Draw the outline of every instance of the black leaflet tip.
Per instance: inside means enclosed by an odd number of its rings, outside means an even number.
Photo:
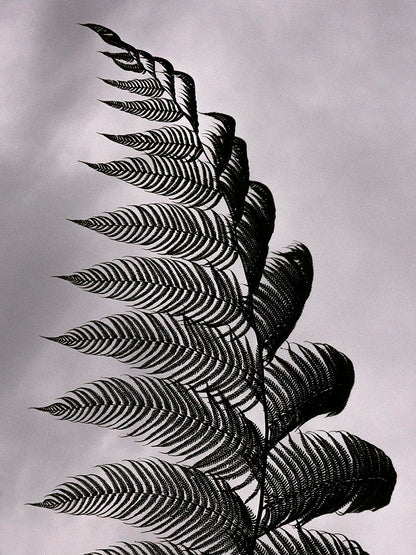
[[[54,275],[50,277],[61,279],[67,281],[71,281],[73,280],[73,276],[69,275]]]
[[[117,101],[112,100],[108,100],[96,99],[100,102],[111,107],[118,107],[119,102]]]
[[[81,226],[86,227],[88,226],[88,220],[74,219],[72,219],[66,218],[66,221],[69,221],[76,224]]]
[[[53,337],[55,336],[46,336],[40,335],[39,337],[55,342],[60,342],[60,338],[59,336]]]
[[[98,132],[98,134],[112,141],[117,142],[117,135],[110,134],[106,133],[102,133]]]
[[[46,500],[40,502],[30,503],[25,503],[25,505],[28,505],[36,507],[52,509],[55,507],[56,507],[57,503],[54,501],[50,499],[46,499]]]
[[[79,162],[86,165],[91,168],[94,169],[95,169],[99,166],[96,164],[87,162],[82,160],[78,160],[78,162]]]

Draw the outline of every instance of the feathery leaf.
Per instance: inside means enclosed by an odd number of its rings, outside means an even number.
[[[268,362],[272,359],[277,349],[287,338],[293,329],[303,309],[305,303],[310,293],[313,275],[312,259],[309,250],[302,244],[296,243],[283,252],[275,253],[268,257],[259,286],[253,299],[255,328],[259,333],[266,351]]]
[[[204,163],[197,160],[190,162],[182,160],[178,160],[157,156],[143,156],[139,158],[130,158],[99,164],[85,163],[91,168],[106,175],[120,179],[148,191],[164,195],[185,205],[212,208],[222,199],[218,190],[215,176],[211,167]]]
[[[195,93],[195,86],[193,78],[184,72],[174,71],[175,99],[182,112],[186,116],[195,132],[198,132],[198,122],[197,107]]]
[[[345,432],[328,434],[300,433],[297,441],[285,435],[317,414],[337,414],[345,405],[354,380],[352,364],[346,356],[325,344],[289,347],[286,357],[274,354],[293,329],[311,289],[313,271],[310,253],[301,243],[268,257],[268,245],[274,226],[275,210],[271,193],[265,185],[250,180],[245,141],[235,136],[235,119],[217,112],[198,114],[194,80],[164,59],[130,46],[111,30],[97,24],[84,24],[121,52],[102,52],[120,68],[140,75],[132,80],[102,80],[111,86],[146,98],[132,101],[104,100],[107,105],[142,118],[168,124],[143,132],[124,135],[104,134],[109,140],[138,150],[141,156],[87,166],[180,204],[155,204],[129,207],[84,220],[73,221],[122,242],[138,244],[166,257],[156,258],[130,257],[103,263],[69,276],[58,276],[89,291],[132,303],[137,310],[92,321],[51,339],[85,353],[113,357],[153,375],[104,378],[78,388],[40,410],[68,420],[115,428],[193,463],[193,468],[152,460],[103,465],[100,473],[77,477],[55,489],[43,502],[32,504],[62,512],[108,516],[148,528],[170,541],[125,543],[89,555],[265,555],[302,553],[325,555],[367,555],[357,543],[342,536],[302,529],[301,524],[326,512],[375,510],[388,503],[397,477],[389,458],[378,448]],[[247,503],[259,492],[258,517],[252,515]],[[235,490],[250,485],[253,490],[244,504]],[[253,418],[262,411],[267,445]],[[242,290],[234,270],[243,270]],[[297,520],[297,529],[281,526]]]
[[[298,344],[296,349],[289,344],[286,358],[275,356],[272,362],[265,368],[265,382],[269,422],[269,446],[272,447],[291,431],[317,415],[327,413],[332,416],[339,413],[346,405],[354,380],[354,372],[352,362],[343,354],[327,344],[313,343],[310,349]],[[281,348],[280,353],[285,353]]]
[[[114,63],[123,70],[141,74],[145,74],[146,70],[140,58],[135,51],[129,50],[128,52],[116,53],[104,51],[100,52],[107,57],[113,60]]]
[[[136,542],[133,544],[124,542],[119,546],[114,546],[85,554],[86,555],[204,555],[201,551],[185,547],[168,542],[158,542],[157,544],[153,542]]]
[[[110,262],[102,263],[68,276],[57,276],[87,291],[130,303],[138,309],[154,312],[165,312],[175,316],[185,316],[193,320],[211,325],[239,327],[244,320],[242,298],[241,292],[236,278],[232,272],[220,272],[212,268],[210,269],[191,262],[158,258],[145,258],[132,256]]]
[[[225,269],[235,262],[237,255],[233,238],[233,229],[228,218],[214,212],[208,213],[199,209],[169,204],[147,204],[149,205],[133,206],[84,220],[71,220],[78,224],[103,234],[115,240],[135,244],[139,244],[161,254],[172,256],[181,256],[185,259],[193,261],[207,262],[218,269]]]
[[[216,174],[220,175],[228,161],[231,155],[233,142],[235,134],[235,120],[230,116],[213,112],[201,114],[207,126],[204,130],[200,132],[201,142],[203,145],[205,155],[206,155],[216,169]]]
[[[283,527],[278,530],[269,533],[265,536],[261,537],[257,542],[254,554],[257,555],[290,555],[296,554],[315,555],[369,555],[359,545],[357,542],[347,539],[344,535],[311,530],[299,527]]]
[[[177,382],[152,378],[128,376],[124,378],[113,377],[96,381],[72,391],[51,405],[35,408],[62,419],[108,427],[126,432],[126,436],[135,437],[162,448],[169,454],[181,456],[183,460],[193,459],[193,467],[210,473],[224,479],[234,479],[249,474],[253,477],[259,476],[260,470],[259,464],[262,447],[262,440],[257,429],[237,408],[233,408],[226,399],[217,400],[207,391],[206,401],[196,392]]]
[[[241,554],[248,553],[247,545],[252,529],[251,514],[238,497],[225,482],[208,476],[197,470],[154,460],[140,461],[131,460],[124,463],[107,464],[100,466],[104,476],[94,474],[79,476],[59,486],[41,502],[31,505],[52,509],[58,512],[116,518],[130,524],[148,528],[164,538],[182,543],[186,547],[208,550],[212,555]]]
[[[250,181],[248,192],[245,198],[242,217],[236,228],[239,251],[245,271],[250,291],[253,292],[258,286],[264,267],[268,252],[268,244],[274,229],[275,209],[273,198],[269,189],[261,183]]]
[[[103,41],[110,45],[115,46],[121,48],[133,48],[123,41],[121,39],[118,34],[111,30],[103,26],[96,24],[89,23],[81,24],[81,25],[91,29],[98,34]]]
[[[151,121],[170,122],[177,122],[183,115],[182,111],[178,109],[177,103],[169,99],[164,99],[154,98],[149,100],[135,101],[101,101],[106,105]]]
[[[49,339],[87,354],[113,357],[123,362],[134,365],[158,375],[177,380],[201,391],[206,391],[207,387],[213,392],[219,391],[235,403],[254,403],[258,393],[259,370],[248,338],[244,335],[224,334],[215,328],[203,326],[187,320],[183,324],[168,315],[132,313],[113,315],[101,320],[94,320],[57,337],[49,337]]]
[[[142,152],[152,155],[157,155],[185,160],[186,161],[192,161],[198,158],[202,151],[198,136],[192,131],[182,125],[170,125],[136,134],[118,135],[102,134],[107,138],[115,142]]]
[[[143,78],[141,79],[135,79],[126,81],[107,79],[102,79],[103,82],[109,85],[120,89],[127,92],[138,94],[142,96],[150,97],[154,98],[159,97],[163,94],[164,90],[160,83],[157,79],[153,78]]]
[[[219,188],[226,201],[233,219],[236,224],[240,221],[244,207],[244,202],[249,186],[249,170],[247,157],[246,144],[242,139],[235,137],[232,143],[231,155],[222,172],[219,179]]]
[[[299,444],[289,437],[287,442],[278,444],[270,453],[267,466],[265,491],[266,495],[265,514],[261,528],[264,533],[295,520],[302,524],[320,515],[342,510],[342,514],[349,512],[360,512],[366,510],[376,510],[388,504],[396,481],[396,475],[390,459],[378,448],[363,440],[346,432],[322,433],[299,433]]]

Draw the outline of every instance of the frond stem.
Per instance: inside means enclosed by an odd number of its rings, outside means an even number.
[[[266,390],[264,383],[264,361],[262,360],[260,366],[260,380],[262,385],[261,396],[263,406],[264,424],[264,448],[262,460],[262,472],[261,479],[259,484],[260,488],[258,510],[255,524],[253,532],[252,543],[248,551],[253,555],[254,554],[258,535],[262,517],[263,511],[264,493],[267,467],[269,434],[269,423]],[[262,358],[263,350],[261,342],[259,344],[259,354],[258,356]]]

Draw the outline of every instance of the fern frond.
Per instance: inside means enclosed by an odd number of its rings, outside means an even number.
[[[126,81],[107,79],[102,79],[103,82],[109,85],[120,89],[127,92],[138,94],[142,96],[150,97],[155,98],[159,97],[163,94],[164,90],[160,83],[157,79],[153,78],[144,78],[142,79],[135,79]]]
[[[197,159],[202,153],[202,148],[197,134],[186,127],[182,125],[171,125],[134,134],[120,135],[102,134],[107,138],[117,143],[151,155],[156,155],[180,159],[187,161],[192,161]]]
[[[246,144],[242,139],[235,137],[232,143],[231,154],[219,178],[219,188],[226,201],[232,217],[236,224],[240,221],[244,207],[244,202],[249,186],[249,169],[248,165]]]
[[[84,23],[79,25],[89,28],[98,34],[103,41],[110,45],[122,48],[132,49],[133,47],[122,41],[118,34],[111,30],[105,27],[98,24],[90,23]]]
[[[126,432],[126,436],[137,437],[141,441],[146,441],[170,454],[180,456],[185,460],[194,460],[193,467],[225,479],[236,479],[249,473],[253,478],[260,475],[260,458],[262,450],[262,439],[258,430],[238,409],[232,407],[226,399],[217,400],[208,392],[205,402],[197,392],[176,382],[151,378],[129,376],[124,378],[115,377],[99,380],[70,392],[53,404],[37,409],[62,419],[108,427]]]
[[[313,555],[368,555],[356,541],[350,540],[343,535],[324,532],[302,528],[288,527],[283,527],[275,531],[269,533],[258,540],[255,549],[254,555],[288,555],[298,554]]]
[[[250,181],[248,192],[245,198],[242,217],[236,228],[238,240],[239,253],[244,267],[250,291],[254,292],[258,286],[264,267],[268,252],[268,245],[274,229],[275,211],[275,207],[273,197],[269,189],[264,185],[258,182]]]
[[[265,384],[268,407],[269,429],[269,446],[272,447],[290,432],[315,416],[326,413],[331,416],[339,413],[346,405],[354,380],[354,372],[352,362],[343,354],[327,344],[314,343],[308,348],[298,344],[296,349],[289,344],[286,358],[275,356],[273,360],[265,369]],[[285,353],[281,348],[280,353]]]
[[[132,313],[113,315],[100,320],[93,320],[62,335],[49,339],[87,354],[113,357],[123,362],[134,365],[158,375],[177,380],[201,391],[205,391],[207,387],[213,392],[220,391],[236,404],[254,403],[258,394],[259,370],[248,339],[245,335],[224,334],[215,328],[209,328],[187,320],[182,324],[177,320],[166,315]]]
[[[133,244],[138,244],[161,254],[183,258],[191,261],[206,262],[218,269],[224,269],[232,265],[238,257],[233,236],[233,229],[228,218],[214,212],[208,213],[199,209],[170,204],[149,204],[124,208],[85,220],[71,220],[75,223],[103,234],[115,240]]]
[[[163,87],[165,92],[167,96],[173,99],[175,98],[174,73],[174,69],[171,63],[167,60],[163,58],[159,57],[153,57],[154,62],[155,74]]]
[[[116,240],[150,249],[165,258],[130,256],[60,277],[90,292],[131,303],[134,311],[89,322],[51,340],[88,354],[111,357],[133,366],[140,375],[101,379],[76,389],[41,410],[62,419],[113,428],[187,461],[192,467],[151,460],[101,465],[101,473],[75,477],[57,488],[41,502],[32,505],[68,513],[112,517],[154,532],[167,541],[124,543],[89,555],[300,555],[367,555],[357,543],[338,535],[306,530],[300,525],[326,512],[376,510],[389,502],[396,479],[391,461],[380,449],[348,433],[299,433],[296,439],[286,434],[318,414],[337,414],[345,406],[354,380],[352,364],[346,356],[326,344],[291,347],[274,355],[295,326],[310,292],[313,276],[312,258],[307,248],[298,242],[283,252],[268,255],[268,245],[274,227],[275,209],[269,188],[250,179],[246,143],[235,135],[235,119],[217,112],[198,114],[194,80],[164,59],[132,47],[111,30],[97,24],[85,24],[109,44],[122,52],[102,52],[120,68],[138,75],[127,81],[103,79],[106,84],[146,98],[102,101],[118,110],[161,123],[156,129],[124,135],[103,134],[113,142],[138,150],[139,156],[102,163],[85,163],[91,168],[178,203],[133,206],[84,220],[71,220]],[[255,518],[247,504],[258,494],[258,512]],[[254,422],[260,412],[264,418],[264,437]],[[297,529],[284,525],[297,522]]]
[[[96,474],[78,476],[59,486],[41,502],[32,505],[72,514],[92,515],[119,519],[129,524],[148,528],[167,540],[178,541],[185,546],[208,551],[211,555],[242,554],[247,553],[247,545],[252,529],[252,516],[243,503],[224,481],[210,477],[198,470],[155,460],[139,461],[130,460],[123,463],[108,464],[100,466],[104,476]]]
[[[275,253],[268,257],[259,286],[253,298],[254,316],[255,326],[262,340],[263,345],[267,353],[267,360],[271,361],[277,349],[289,336],[302,312],[304,305],[310,293],[313,276],[312,258],[308,249],[300,243],[296,243],[283,252]]]
[[[164,99],[154,98],[154,99],[138,101],[107,101],[101,100],[104,104],[117,109],[140,117],[151,121],[168,122],[175,122],[181,119],[183,115],[182,111],[179,110],[176,102],[169,99]]]
[[[216,169],[216,175],[220,175],[229,159],[231,153],[233,141],[235,134],[235,128],[236,124],[234,118],[228,115],[214,112],[202,114],[207,125],[204,131],[199,132],[204,151],[204,153]]]
[[[186,73],[179,71],[175,71],[174,74],[175,98],[182,112],[187,118],[195,132],[198,132],[198,118],[194,79]]]
[[[207,164],[198,160],[191,162],[156,156],[143,156],[139,158],[130,158],[99,164],[85,163],[91,168],[106,175],[114,177],[151,192],[166,196],[187,206],[197,206],[205,208],[211,208],[219,203],[221,196],[217,188],[216,178],[212,168]]]
[[[317,516],[342,510],[342,514],[349,512],[360,512],[366,510],[376,510],[388,504],[396,481],[396,475],[390,459],[378,448],[357,437],[345,432],[299,434],[299,444],[290,438],[285,442],[278,444],[270,453],[267,466],[265,491],[266,495],[265,514],[261,529],[265,532],[296,520],[302,524]]]
[[[166,312],[174,316],[185,316],[195,321],[213,325],[239,327],[244,319],[242,295],[237,279],[232,272],[225,273],[203,267],[195,263],[161,258],[145,258],[132,256],[110,262],[102,263],[68,276],[57,276],[89,292],[99,294],[109,298],[128,302],[138,309],[153,312]]]
[[[101,26],[86,24],[93,30],[99,34],[107,43],[125,50],[121,53],[102,52],[111,58],[122,69],[139,73],[147,73],[152,77],[157,78],[162,88],[171,97],[167,101],[172,103],[168,105],[158,103],[140,107],[134,106],[115,106],[146,118],[161,121],[172,121],[173,113],[184,115],[190,123],[195,131],[198,132],[198,119],[196,106],[195,87],[192,77],[183,72],[175,71],[170,63],[162,58],[153,57],[149,53],[138,50],[123,41],[113,32]],[[157,111],[161,113],[156,116]],[[130,103],[121,103],[125,105]],[[143,110],[145,115],[141,114]]]
[[[124,542],[118,546],[112,546],[108,548],[99,550],[85,554],[86,555],[205,555],[201,551],[166,542],[161,542],[157,543],[151,542],[136,542],[132,544]]]
[[[140,59],[140,57],[132,51],[120,53],[116,53],[104,51],[101,51],[102,54],[109,58],[113,60],[116,65],[123,70],[132,72],[142,74],[146,73],[146,70]]]

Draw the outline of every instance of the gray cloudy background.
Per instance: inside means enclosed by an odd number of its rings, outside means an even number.
[[[122,306],[81,291],[49,276],[68,273],[128,253],[129,249],[67,222],[64,218],[83,218],[143,200],[136,188],[94,173],[76,160],[105,161],[128,155],[95,132],[127,132],[137,130],[137,120],[96,102],[97,98],[112,98],[114,92],[94,77],[115,77],[116,66],[95,51],[107,48],[97,36],[75,22],[96,22],[112,28],[128,42],[169,60],[195,78],[200,111],[221,111],[236,117],[238,135],[247,140],[252,178],[267,183],[275,195],[278,217],[272,247],[277,250],[295,239],[305,242],[313,252],[316,274],[313,291],[292,339],[328,342],[348,354],[355,363],[356,383],[346,410],[336,418],[312,420],[309,428],[346,429],[383,448],[392,458],[398,472],[398,483],[390,506],[373,514],[321,517],[311,527],[342,532],[361,543],[372,555],[415,553],[415,383],[413,334],[414,330],[415,92],[416,7],[414,1],[286,1],[142,1],[72,0],[67,2],[34,0],[2,1],[1,8],[2,233],[1,238],[2,290],[2,363],[1,414],[2,430],[0,554],[72,555],[140,536],[135,529],[104,519],[62,515],[24,505],[25,501],[37,501],[70,475],[91,472],[93,465],[146,455],[147,448],[118,438],[112,431],[59,421],[26,407],[47,404],[67,391],[99,377],[125,372],[127,368],[99,357],[88,357],[41,339],[39,335],[56,335],[90,319],[121,311]]]

